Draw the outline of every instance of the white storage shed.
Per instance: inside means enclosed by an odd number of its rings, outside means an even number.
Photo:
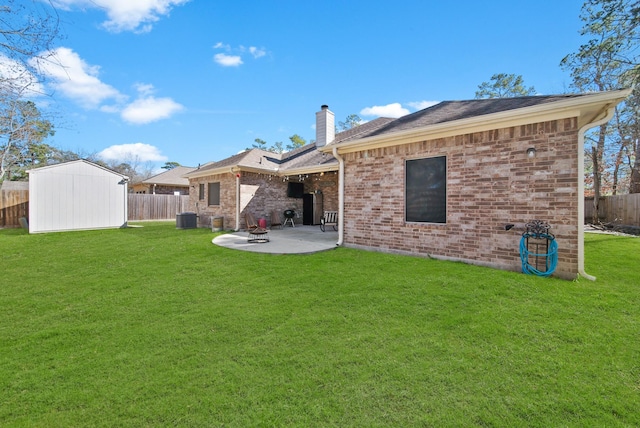
[[[127,227],[128,218],[127,206],[128,194],[128,177],[101,166],[85,160],[77,160],[69,162],[29,170],[29,232],[33,233]]]

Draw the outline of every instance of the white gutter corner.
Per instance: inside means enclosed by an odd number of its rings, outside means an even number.
[[[595,281],[596,277],[585,272],[584,261],[584,215],[585,211],[584,192],[584,176],[583,172],[578,178],[578,263],[578,275],[583,277],[588,280]],[[578,163],[579,171],[584,172],[584,149],[585,135],[586,131],[592,128],[603,124],[611,120],[614,116],[616,104],[607,107],[605,116],[592,122],[587,123],[579,129],[578,136]]]
[[[335,246],[342,246],[344,239],[344,160],[338,153],[337,147],[333,147],[333,156],[338,160],[339,164],[339,197],[338,204],[339,202],[338,217],[338,240]]]

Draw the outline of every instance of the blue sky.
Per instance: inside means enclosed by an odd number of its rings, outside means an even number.
[[[560,60],[581,45],[579,13],[583,0],[533,0],[455,1],[411,0],[392,2],[351,0],[311,2],[289,0],[226,2],[201,0],[56,0],[64,37],[58,42],[57,57],[66,69],[47,66],[47,91],[53,96],[42,101],[55,113],[56,134],[48,144],[85,154],[99,153],[107,161],[134,159],[157,168],[170,160],[190,167],[225,158],[253,144],[255,138],[288,144],[290,135],[298,134],[308,141],[315,139],[315,112],[325,103],[336,114],[336,122],[353,113],[368,121],[380,116],[397,117],[438,101],[472,99],[479,84],[498,72],[519,74],[542,95],[569,91],[570,76],[559,67]]]

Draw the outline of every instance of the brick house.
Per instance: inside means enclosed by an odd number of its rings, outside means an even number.
[[[286,209],[296,211],[295,223],[319,224],[319,218],[308,218],[305,208],[307,196],[312,195],[321,205],[320,210],[338,211],[338,162],[332,155],[317,150],[328,141],[337,142],[355,138],[359,135],[373,131],[391,122],[390,118],[379,118],[355,128],[336,134],[333,115],[325,105],[322,111],[318,113],[318,123],[323,129],[317,127],[316,142],[282,154],[278,154],[259,149],[250,149],[220,161],[208,163],[184,175],[190,182],[189,202],[190,210],[198,214],[198,224],[202,227],[209,227],[213,218],[222,217],[225,229],[241,230],[245,228],[244,219],[245,212],[251,213],[256,219],[263,218],[270,224],[272,212],[281,215]]]
[[[189,195],[189,180],[183,176],[196,168],[183,166],[178,166],[148,178],[137,183],[132,183],[132,192],[140,194],[167,194],[171,195],[175,194],[184,195]]]
[[[558,244],[558,265],[554,275],[570,280],[578,275],[594,279],[584,271],[584,135],[586,131],[611,119],[616,105],[629,95],[630,89],[610,92],[444,102],[398,119],[381,118],[335,135],[334,115],[325,105],[316,115],[316,143],[281,155],[254,149],[202,167],[186,175],[191,185],[190,204],[200,216],[200,225],[207,226],[212,216],[223,216],[226,228],[241,229],[243,214],[248,211],[259,217],[267,217],[272,210],[301,209],[300,200],[288,197],[288,182],[302,182],[305,194],[322,192],[325,210],[339,211],[338,245],[363,249],[459,261],[507,270],[521,271],[519,244],[522,227],[505,231],[506,224],[523,225],[530,220],[540,220],[549,224]]]
[[[444,102],[398,119],[357,139],[328,144],[320,150],[339,159],[339,195],[340,230],[338,244],[350,247],[460,261],[508,270],[520,271],[519,243],[522,229],[505,230],[505,224],[521,225],[532,220],[540,220],[549,224],[558,244],[558,264],[555,275],[569,280],[579,275],[594,279],[584,271],[584,135],[586,131],[611,119],[616,105],[629,95],[630,89],[600,93]]]

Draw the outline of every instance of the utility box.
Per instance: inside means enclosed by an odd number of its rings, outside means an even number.
[[[176,229],[191,229],[197,227],[197,217],[196,213],[192,212],[183,212],[185,213],[180,213],[176,215]]]
[[[224,217],[212,217],[211,219],[212,225],[211,223],[212,231],[213,232],[218,232],[223,230],[224,224]]]

